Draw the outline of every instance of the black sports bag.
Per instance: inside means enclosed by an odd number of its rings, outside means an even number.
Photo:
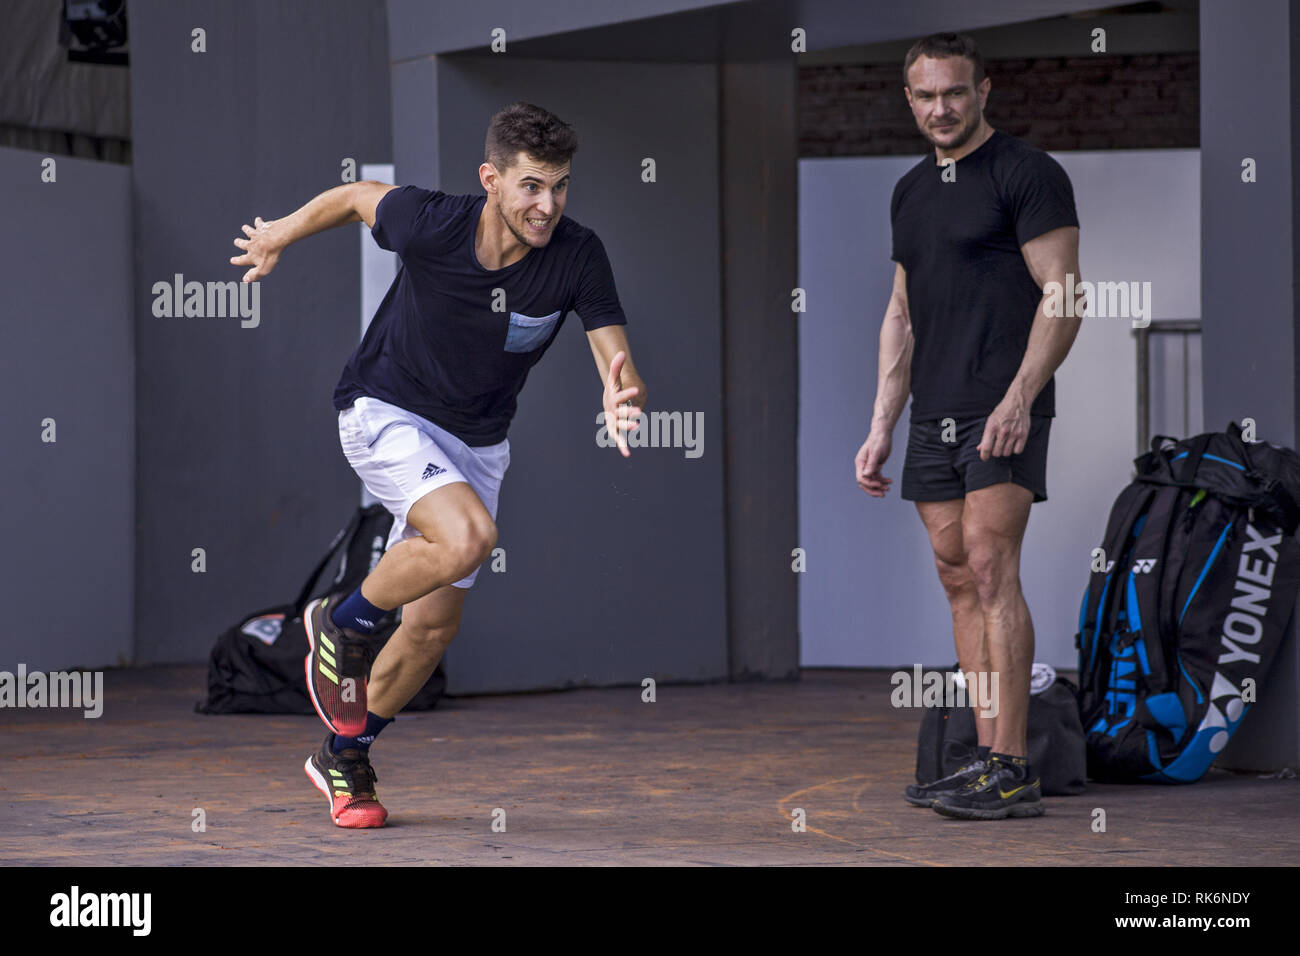
[[[1084,739],[1078,713],[1077,690],[1069,680],[1058,676],[1045,665],[1035,664],[1028,711],[1027,746],[1030,764],[1041,780],[1041,792],[1045,795],[1075,795],[1085,790],[1086,761]],[[926,707],[919,734],[916,776],[918,783],[926,784],[951,774],[974,759],[977,738],[974,713],[970,706],[951,707]]]
[[[1113,504],[1100,553],[1094,552],[1091,578],[1081,606],[1076,645],[1080,653],[1081,715],[1087,738],[1089,775],[1099,780],[1183,783],[1198,781],[1239,728],[1283,638],[1300,586],[1300,545],[1293,536],[1300,518],[1300,456],[1288,448],[1243,440],[1240,428],[1232,423],[1224,433],[1205,433],[1182,441],[1156,435],[1151,451],[1135,460],[1136,476]]]
[[[251,614],[219,636],[210,655],[208,671],[208,698],[195,704],[196,711],[209,714],[246,713],[314,714],[305,684],[304,661],[308,648],[302,617],[304,609],[314,596],[351,594],[383,555],[393,517],[379,504],[357,509],[348,524],[339,531],[292,603],[274,606]],[[435,707],[445,688],[445,676],[441,664],[404,710],[427,710]],[[380,620],[372,638],[377,653],[400,623],[391,613]]]

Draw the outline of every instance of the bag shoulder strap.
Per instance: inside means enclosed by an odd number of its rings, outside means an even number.
[[[311,598],[312,591],[320,575],[331,562],[336,559],[341,552],[345,551],[360,525],[364,514],[364,509],[357,507],[347,525],[337,533],[327,549],[301,587],[293,603],[293,615],[296,616],[302,613]]]
[[[1275,475],[1261,470],[1253,458],[1249,443],[1244,440],[1239,426],[1233,421],[1228,427],[1228,432],[1239,452],[1247,469],[1247,476],[1256,482],[1276,506],[1278,514],[1288,535],[1293,533],[1300,524],[1300,504],[1282,479]]]

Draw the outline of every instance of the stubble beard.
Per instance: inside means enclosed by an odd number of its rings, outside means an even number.
[[[505,214],[498,199],[496,207],[499,218],[516,239],[523,245],[530,248],[539,248],[545,245],[545,242],[539,245],[531,241],[525,234],[521,234]],[[549,242],[550,233],[544,238]]]
[[[981,126],[980,121],[981,117],[978,113],[974,121],[964,126],[962,131],[957,138],[947,143],[941,144],[929,130],[923,130],[923,132],[933,145],[940,149],[951,152],[959,149],[967,143]],[[963,121],[959,117],[959,122]]]

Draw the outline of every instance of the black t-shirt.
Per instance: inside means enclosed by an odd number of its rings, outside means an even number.
[[[997,130],[981,146],[955,163],[955,182],[946,182],[932,152],[897,182],[891,204],[893,259],[904,267],[914,346],[911,368],[912,420],[983,417],[995,410],[1020,368],[1042,292],[1028,270],[1020,246],[1055,228],[1078,225],[1071,182],[1062,167],[1045,152]],[[1054,416],[1054,379],[1049,379],[1031,405],[1031,414]]]
[[[517,397],[530,370],[550,346],[569,311],[577,311],[586,330],[626,323],[604,247],[595,233],[562,215],[546,247],[530,249],[520,260],[500,270],[483,269],[474,252],[475,231],[486,196],[454,195],[407,186],[388,191],[378,205],[372,234],[380,247],[398,253],[402,264],[360,344],[347,363],[332,398],[335,409],[347,409],[358,396],[375,397],[425,417],[473,447],[502,442],[517,407]]]

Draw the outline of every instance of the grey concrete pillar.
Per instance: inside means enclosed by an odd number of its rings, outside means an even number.
[[[1247,7],[1222,0],[1203,0],[1200,8],[1201,64],[1203,399],[1205,428],[1213,430],[1247,417],[1255,418],[1261,439],[1296,447],[1298,414],[1295,276],[1297,272],[1295,162],[1297,154],[1296,104],[1300,99],[1300,4],[1283,0],[1260,0]],[[1259,693],[1259,701],[1217,765],[1235,769],[1270,770],[1300,762],[1300,662],[1293,619],[1287,639]],[[1243,182],[1243,161],[1254,160],[1256,182]]]
[[[797,677],[799,659],[797,585],[790,552],[798,545],[797,471],[798,325],[790,304],[797,279],[797,135],[795,112],[797,77],[794,60],[728,62],[721,66],[723,335],[726,478],[728,633],[729,672],[732,679]]]

